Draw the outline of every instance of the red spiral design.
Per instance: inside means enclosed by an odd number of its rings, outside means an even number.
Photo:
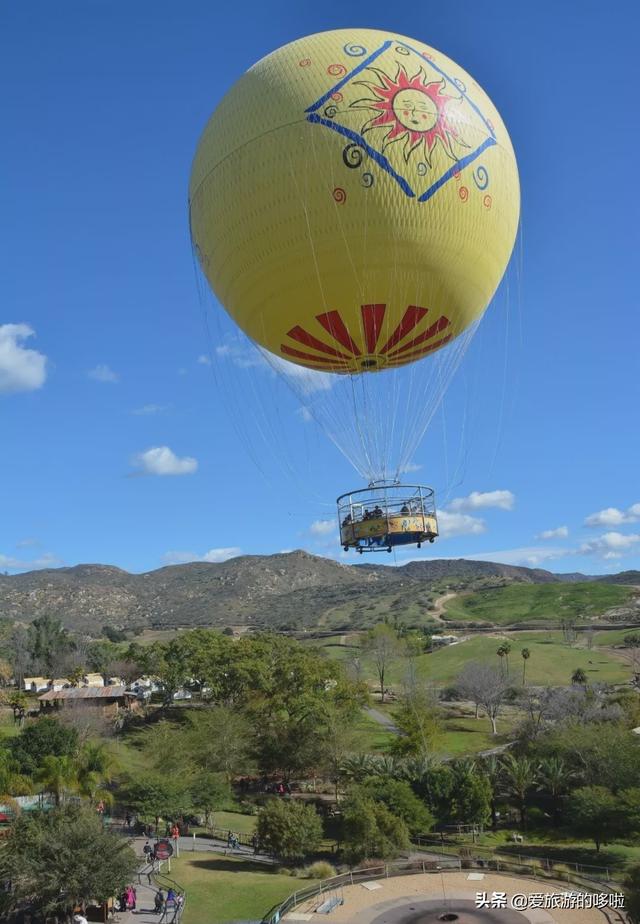
[[[467,187],[465,186],[461,186],[458,191],[460,199],[464,202],[467,201],[469,195],[469,191]]]
[[[341,92],[336,92],[332,94],[331,99],[335,101],[336,102],[340,102],[343,100],[343,96]]]
[[[347,197],[346,192],[343,188],[339,187],[334,188],[332,195],[334,199],[337,203],[342,204],[345,202]]]
[[[305,68],[303,67],[307,67],[311,65],[311,60],[312,59],[306,58],[299,60],[299,66]]]
[[[327,73],[332,76],[343,76],[348,72],[345,66],[341,64],[331,64],[327,69]]]
[[[492,205],[492,199],[491,195],[488,194],[484,196],[483,201],[483,205],[488,209],[490,209]]]

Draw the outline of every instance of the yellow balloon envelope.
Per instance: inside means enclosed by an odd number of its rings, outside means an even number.
[[[519,182],[514,152],[501,117],[477,83],[452,60],[420,42],[383,31],[348,29],[317,34],[292,42],[258,62],[238,80],[216,108],[200,140],[193,165],[190,186],[191,232],[201,265],[216,296],[243,331],[272,354],[310,368],[339,373],[375,372],[421,359],[453,340],[483,313],[501,280],[511,253],[519,220]]]

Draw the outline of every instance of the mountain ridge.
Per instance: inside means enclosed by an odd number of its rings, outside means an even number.
[[[219,563],[197,562],[163,566],[148,572],[132,573],[115,566],[90,563],[0,576],[0,616],[15,622],[27,622],[46,613],[59,618],[67,628],[98,635],[105,623],[127,629],[142,627],[167,628],[208,625],[265,628],[296,628],[338,623],[345,609],[361,618],[383,600],[398,611],[407,602],[427,610],[431,595],[451,581],[462,588],[498,586],[503,582],[560,583],[597,580],[613,583],[640,583],[640,572],[623,572],[617,575],[555,574],[544,569],[465,559],[427,559],[396,566],[372,563],[346,564],[299,550],[271,555],[243,555]]]

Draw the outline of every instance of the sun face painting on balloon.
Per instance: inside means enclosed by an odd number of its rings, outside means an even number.
[[[501,280],[513,247],[519,216],[518,170],[509,137],[496,108],[471,76],[443,54],[415,40],[374,30],[339,30],[298,39],[262,59],[240,78],[219,104],[200,139],[190,178],[190,219],[193,244],[203,271],[220,303],[243,331],[285,375],[288,364],[349,382],[350,432],[340,435],[336,421],[346,419],[345,402],[325,414],[316,400],[308,410],[369,481],[395,481],[411,440],[393,463],[393,434],[404,428],[398,401],[390,413],[375,407],[378,392],[400,391],[399,378],[405,367],[438,367],[437,386],[425,388],[413,416],[421,437],[471,335]],[[288,376],[293,388],[299,388],[303,375]],[[324,390],[342,394],[339,384]]]

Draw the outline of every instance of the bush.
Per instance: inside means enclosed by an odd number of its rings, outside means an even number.
[[[272,798],[259,812],[257,831],[260,843],[267,851],[284,860],[294,860],[303,858],[316,851],[322,836],[322,824],[319,816],[313,807],[294,801],[287,802]]]
[[[300,877],[321,880],[332,878],[338,874],[336,870],[328,861],[318,861],[298,872],[302,876]]]

